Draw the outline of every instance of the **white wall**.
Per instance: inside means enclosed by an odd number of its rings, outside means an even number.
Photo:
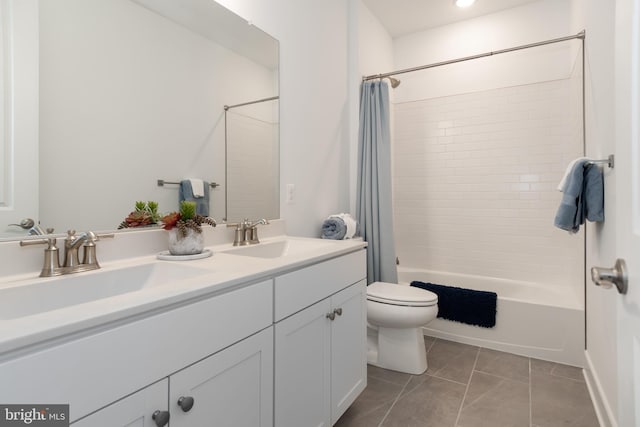
[[[349,100],[349,49],[348,40],[349,4],[343,0],[314,1],[310,0],[219,0],[221,4],[259,26],[280,41],[280,125],[281,173],[280,182],[281,218],[286,219],[288,234],[320,237],[322,220],[331,213],[347,211],[349,207],[350,145]],[[295,184],[294,201],[290,204],[286,203],[285,190],[287,184]]]
[[[572,236],[551,226],[562,195],[556,189],[568,162],[582,154],[581,95],[579,90],[580,52],[571,46],[581,44],[578,40],[484,58],[397,76],[403,81],[395,91],[394,182],[397,253],[403,266],[528,281],[549,285],[570,287],[580,302],[583,294],[583,233]],[[396,69],[402,69],[570,35],[570,5],[568,1],[539,1],[527,5],[401,37],[394,41]]]
[[[572,0],[572,21],[573,31],[586,29],[586,65],[585,73],[586,95],[586,154],[591,157],[605,158],[615,150],[614,130],[614,45],[615,23],[615,2],[611,1],[603,2],[599,0]],[[616,425],[616,409],[618,405],[616,355],[616,304],[619,297],[616,293],[597,287],[587,278],[586,288],[587,334],[587,370],[594,401],[603,426]],[[616,194],[615,189],[616,179],[615,170],[606,170],[605,179],[605,223],[596,225],[588,225],[587,238],[586,268],[613,265],[616,257],[616,225],[613,220],[616,216],[615,202]]]
[[[178,181],[188,177],[197,177],[223,185],[211,191],[211,216],[220,220],[224,215],[224,190],[225,170],[223,106],[274,95],[274,72],[128,0],[66,0],[54,2],[41,2],[40,15],[41,56],[40,101],[40,207],[43,226],[54,227],[60,232],[72,227],[81,230],[100,228],[113,230],[132,209],[136,200],[156,200],[162,213],[178,208],[178,186],[156,187],[156,180]]]
[[[394,40],[395,69],[399,70],[513,47],[574,34],[569,26],[570,14],[569,0],[542,0],[522,6],[401,37]],[[399,102],[465,93],[502,87],[519,85],[568,77],[571,72],[577,53],[571,46],[580,42],[570,42],[550,45],[463,62],[411,73],[397,75],[403,82],[395,91],[395,101]],[[429,84],[411,85],[412,81],[422,81],[428,79]]]

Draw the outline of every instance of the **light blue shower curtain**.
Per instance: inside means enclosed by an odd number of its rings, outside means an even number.
[[[389,103],[389,92],[387,83],[383,81],[362,82],[360,97],[360,114],[358,160],[358,173],[356,215],[359,226],[360,234],[368,244],[367,253],[367,283],[378,281],[397,283],[396,257],[392,217],[390,124]]]

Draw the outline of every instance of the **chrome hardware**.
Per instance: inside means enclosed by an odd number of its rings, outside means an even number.
[[[186,397],[183,396],[178,399],[178,404],[184,413],[185,412],[189,412],[192,408],[194,404],[194,398],[190,396],[186,396]]]
[[[332,312],[326,314],[326,318],[330,319],[331,321],[335,320],[336,313],[334,312],[336,311]]]
[[[228,223],[226,227],[235,227],[235,232],[233,246],[241,246],[260,243],[259,242],[257,225],[265,225],[269,224],[268,220],[262,219],[252,222],[245,218],[242,222],[236,223]]]
[[[7,224],[10,226],[16,226],[20,227],[25,230],[29,230],[30,228],[34,227],[35,223],[33,219],[29,218],[25,218],[21,220],[19,224]]]
[[[58,240],[54,237],[41,239],[20,241],[20,246],[28,246],[33,245],[46,244],[47,248],[44,251],[44,262],[40,277],[49,277],[98,269],[101,268],[96,257],[96,247],[95,243],[102,238],[113,238],[114,234],[97,235],[90,231],[76,237],[75,230],[69,230],[65,240],[64,251],[64,261],[62,267],[60,263],[59,250],[56,245]],[[79,260],[79,250],[82,246],[84,250],[82,263]],[[52,229],[46,230],[52,232]]]
[[[152,415],[152,420],[154,420],[157,427],[163,427],[167,425],[169,421],[170,417],[170,413],[168,411],[164,411],[156,410]]]
[[[337,308],[336,310],[335,308],[333,312],[339,316],[343,315],[342,314],[342,308]]]
[[[617,259],[614,268],[591,267],[591,273],[592,281],[599,286],[607,289],[615,286],[620,294],[626,294],[628,287],[628,274],[626,264],[623,259]]]

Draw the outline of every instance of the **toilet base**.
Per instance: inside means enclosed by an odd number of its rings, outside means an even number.
[[[368,329],[368,343],[367,362],[372,365],[382,368],[410,374],[417,375],[424,373],[428,368],[424,340],[421,328],[404,328],[400,329],[379,327],[373,329],[370,325]]]

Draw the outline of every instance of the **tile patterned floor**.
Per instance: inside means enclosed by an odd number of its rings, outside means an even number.
[[[485,427],[599,427],[598,421],[580,369],[572,367],[429,337],[425,337],[429,367],[426,373],[416,376],[368,366],[368,387],[334,426],[338,427]]]

